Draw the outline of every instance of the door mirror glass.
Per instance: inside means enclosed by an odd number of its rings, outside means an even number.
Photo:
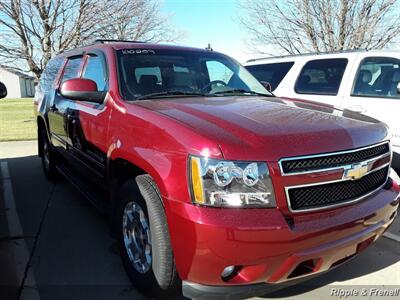
[[[0,83],[0,99],[3,98],[5,98],[7,95],[7,89],[5,85],[1,82]]]
[[[400,81],[397,86],[397,94],[400,95]]]
[[[80,78],[76,78],[70,79],[62,83],[60,90],[60,94],[64,97],[71,100],[92,102],[97,103],[103,103],[106,93],[107,92],[98,91],[97,84],[93,80]]]

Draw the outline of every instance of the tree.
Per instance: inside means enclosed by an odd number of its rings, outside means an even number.
[[[63,1],[59,0],[52,1],[38,0],[14,0],[6,1],[0,0],[0,61],[3,66],[22,71],[31,71],[38,79],[47,63],[55,53],[64,51],[81,43],[83,37],[90,29],[95,24],[93,18],[95,15],[91,0],[67,0]]]
[[[155,0],[59,0],[0,0],[0,66],[4,66],[15,70],[31,72],[39,79],[49,60],[58,53],[87,43],[96,38],[137,39],[156,42],[165,41],[173,41],[177,36],[168,23],[167,17],[161,15],[159,8],[159,2]]]
[[[400,32],[400,1],[392,0],[289,0],[285,1],[273,0],[245,0],[239,3],[240,8],[246,12],[245,16],[238,19],[249,35],[249,42],[257,52],[265,53],[266,45],[274,46],[289,54],[297,54],[307,52],[316,52],[335,51],[353,49],[382,49],[394,43]]]
[[[100,10],[100,19],[112,19],[112,21],[106,24],[98,23],[101,25],[97,28],[96,36],[106,39],[114,39],[131,40],[149,42],[174,42],[182,37],[183,33],[175,31],[169,21],[172,17],[169,15],[163,15],[160,11],[160,4],[158,1],[140,0],[105,0],[102,5],[105,8]]]

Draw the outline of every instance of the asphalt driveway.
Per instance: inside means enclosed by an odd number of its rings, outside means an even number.
[[[140,299],[144,297],[132,287],[123,269],[116,244],[110,233],[107,222],[74,188],[65,181],[55,184],[48,182],[43,175],[40,159],[36,155],[36,142],[9,142],[0,144],[0,164],[1,168],[0,185],[0,299],[66,299]],[[345,265],[310,282],[263,297],[278,299],[334,299],[339,296],[330,296],[333,288],[347,288],[374,286],[400,286],[400,223],[398,219],[390,230],[388,237],[383,237],[363,253]],[[363,299],[375,299],[374,296]]]

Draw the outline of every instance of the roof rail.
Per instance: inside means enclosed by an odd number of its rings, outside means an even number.
[[[130,40],[126,40],[110,39],[95,39],[92,44],[102,44],[119,42],[120,43],[147,43],[143,41]]]
[[[294,57],[303,56],[314,55],[333,54],[347,53],[358,52],[367,52],[371,50],[363,49],[350,49],[348,50],[338,50],[334,51],[316,52],[312,52],[297,54],[293,54],[277,56],[264,57],[247,60],[247,62],[253,62],[265,59],[272,59],[279,58]]]

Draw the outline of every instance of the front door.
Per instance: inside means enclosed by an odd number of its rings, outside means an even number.
[[[109,116],[111,110],[105,101],[101,104],[82,101],[69,101],[73,105],[69,105],[66,111],[66,121],[68,148],[68,153],[70,157],[70,164],[72,168],[76,170],[94,184],[104,186],[107,157],[107,140]],[[108,91],[108,77],[106,61],[102,52],[86,53],[84,65],[82,69],[81,77],[96,82],[98,91]]]
[[[68,117],[67,113],[71,105],[73,105],[72,101],[69,100],[62,97],[58,90],[57,90],[56,94],[49,106],[47,115],[48,117],[50,136],[52,144],[60,150],[62,150],[59,152],[64,154],[67,148],[67,144],[70,143],[69,138],[67,133],[68,129]],[[75,57],[68,59],[66,64],[61,78],[60,85],[65,81],[72,78],[79,76],[83,60],[83,57]]]

